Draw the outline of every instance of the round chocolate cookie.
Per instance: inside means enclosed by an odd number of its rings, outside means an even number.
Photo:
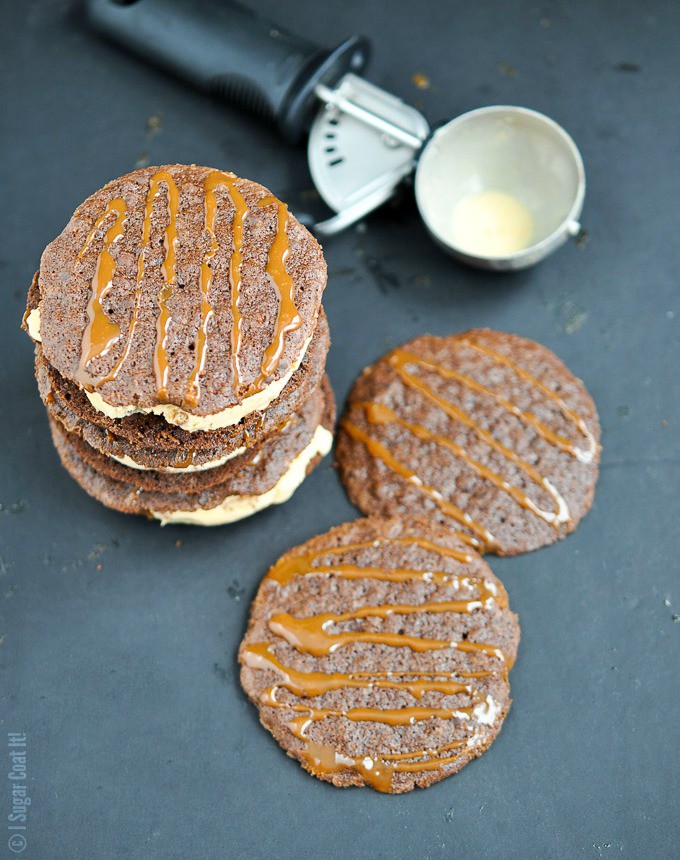
[[[341,476],[352,501],[366,514],[404,514],[424,516],[457,530],[467,542],[481,550],[511,555],[546,545],[571,532],[590,507],[598,471],[600,430],[595,406],[584,386],[547,348],[518,336],[483,329],[447,337],[422,336],[394,350],[363,372],[352,390],[340,427],[336,454]]]
[[[265,187],[232,174],[193,165],[170,165],[140,169],[110,182],[80,205],[62,233],[43,251],[38,280],[39,303],[35,328],[39,330],[45,358],[64,378],[85,390],[96,408],[112,417],[153,409],[186,429],[207,430],[236,424],[244,414],[265,408],[280,392],[301,359],[314,331],[326,278],[326,268],[320,246],[312,236]]]
[[[140,413],[117,419],[109,418],[93,407],[82,390],[62,376],[46,361],[40,343],[36,344],[36,375],[41,396],[52,418],[59,420],[69,432],[78,432],[89,445],[104,454],[122,459],[129,458],[141,466],[157,469],[199,466],[256,446],[278,431],[295,411],[299,411],[321,382],[330,341],[327,319],[321,308],[313,338],[301,364],[275,401],[263,412],[252,412],[235,425],[221,429],[201,432],[191,432],[169,423],[162,416]]]
[[[320,390],[306,405],[304,413],[295,416],[280,433],[264,442],[257,451],[242,460],[237,469],[220,467],[214,470],[222,480],[213,482],[209,471],[183,475],[152,474],[117,464],[87,445],[78,434],[67,432],[59,421],[50,419],[52,437],[63,465],[85,491],[106,506],[125,513],[142,514],[162,521],[203,525],[218,525],[239,520],[271,505],[286,501],[332,445],[335,410],[334,395],[325,377]]]
[[[248,630],[239,650],[242,688],[259,709],[261,722],[285,750],[315,776],[339,786],[366,785],[391,794],[427,786],[457,771],[491,746],[511,705],[507,674],[515,660],[519,639],[518,618],[509,610],[506,591],[480,556],[458,540],[453,532],[426,521],[370,518],[344,524],[286,553],[265,575],[253,604]]]

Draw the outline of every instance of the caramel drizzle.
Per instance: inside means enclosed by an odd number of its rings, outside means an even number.
[[[464,375],[423,359],[411,353],[397,349],[390,356],[389,361],[404,383],[419,392],[452,418],[467,426],[490,447],[517,466],[536,484],[552,497],[555,509],[551,512],[542,510],[524,493],[518,488],[510,485],[499,475],[486,468],[470,457],[465,450],[447,440],[446,447],[466,462],[477,472],[513,497],[517,502],[557,528],[559,524],[569,520],[569,512],[565,501],[548,479],[541,476],[539,472],[472,419],[469,414],[438,394],[429,386],[405,369],[407,364],[415,364],[428,369],[447,379],[452,379],[479,393],[490,395],[508,411],[523,420],[527,416],[537,431],[549,442],[548,434],[563,443],[569,444],[535,419],[533,415],[525,413],[507,399]],[[441,437],[431,437],[442,444]]]
[[[195,460],[196,451],[187,451],[186,455],[184,458],[177,462],[172,463],[172,468],[179,469],[184,469],[188,468],[194,464]]]
[[[245,220],[249,211],[244,199],[236,187],[236,178],[234,174],[221,171],[211,171],[204,181],[204,222],[210,244],[200,266],[201,316],[196,336],[195,349],[196,357],[194,367],[188,380],[182,404],[191,409],[198,404],[200,397],[200,379],[204,371],[207,354],[207,337],[209,325],[214,315],[214,308],[210,301],[209,296],[213,281],[212,263],[219,248],[216,232],[218,202],[215,192],[218,187],[226,186],[235,209],[233,223],[233,249],[229,267],[230,297],[232,316],[231,364],[235,387],[240,383],[238,358],[242,332],[242,320],[239,308],[240,294],[243,233]]]
[[[433,748],[429,747],[414,751],[403,753],[383,754],[382,758],[388,761],[403,761],[411,758],[420,756],[431,755],[437,752],[443,752],[458,748],[464,745],[464,741],[457,740],[437,748]],[[428,765],[428,767],[420,769],[431,769],[432,762],[421,762],[420,765]]]
[[[563,437],[552,431],[539,421],[533,414],[522,411],[514,404],[495,392],[476,383],[467,377],[461,377],[460,381],[472,388],[488,394],[510,412],[532,426],[546,440],[583,463],[589,463],[593,461],[598,449],[597,441],[583,419],[574,411],[568,407],[562,398],[529,372],[514,363],[504,355],[467,337],[460,337],[459,342],[484,354],[510,369],[518,376],[537,388],[547,397],[551,399],[587,440],[588,448],[584,450]]]
[[[501,394],[465,375],[402,349],[396,349],[388,357],[389,363],[405,385],[416,391],[451,418],[469,428],[493,450],[512,463],[553,500],[553,510],[543,509],[519,487],[511,485],[502,475],[482,464],[450,438],[434,433],[424,426],[400,417],[392,409],[375,401],[356,404],[363,409],[368,424],[397,424],[422,441],[431,442],[445,448],[483,478],[508,495],[521,506],[558,530],[561,524],[572,521],[566,501],[553,484],[514,451],[501,443],[461,408],[438,394],[431,386],[408,370],[407,365],[415,365],[430,371],[447,380],[453,380],[474,392],[490,397],[507,411],[535,430],[543,439],[584,463],[592,462],[597,450],[597,443],[582,418],[567,406],[562,398],[533,376],[501,354],[466,337],[456,339],[462,344],[478,351],[509,368],[521,378],[533,385],[557,405],[562,412],[587,439],[590,446],[584,450],[549,428],[531,413],[521,409]],[[435,488],[426,484],[394,456],[386,446],[345,418],[341,423],[348,434],[364,444],[372,455],[434,501],[442,511],[467,528],[480,540],[476,545],[485,550],[497,548],[496,543],[481,523],[473,522],[469,516],[443,497]]]
[[[179,205],[179,192],[173,179],[167,171],[160,171],[151,178],[144,227],[144,246],[148,245],[150,230],[150,218],[154,200],[160,190],[160,182],[165,182],[167,186],[167,205],[168,221],[164,234],[164,245],[165,253],[162,269],[164,283],[159,293],[158,300],[159,313],[156,323],[156,345],[154,355],[154,367],[156,379],[157,399],[161,402],[168,402],[168,393],[167,389],[169,369],[167,346],[170,325],[172,319],[168,304],[173,294],[177,278],[176,271],[177,227],[176,221]],[[141,284],[144,272],[144,253],[140,254],[138,282]]]
[[[293,718],[289,724],[292,733],[300,740],[307,740],[307,732],[311,724],[333,717],[341,717],[354,722],[380,722],[392,727],[412,725],[417,722],[433,719],[470,719],[476,704],[472,704],[455,708],[434,708],[417,706],[394,709],[359,707],[344,709],[322,708],[312,708],[304,704],[280,702],[266,691],[262,695],[263,704],[276,708],[286,708],[303,715]]]
[[[467,564],[473,559],[469,554],[419,538],[390,538],[381,540],[358,542],[281,559],[265,577],[280,587],[286,586],[297,576],[319,575],[353,579],[367,578],[396,582],[421,579],[439,585],[449,584],[475,590],[469,599],[428,602],[416,605],[390,604],[363,607],[343,613],[322,613],[306,618],[295,618],[287,613],[278,613],[268,620],[269,629],[300,652],[319,657],[331,654],[339,648],[358,643],[370,643],[388,647],[406,647],[417,653],[449,649],[481,654],[499,661],[498,669],[478,671],[417,671],[330,673],[300,671],[284,664],[274,652],[272,642],[253,643],[245,647],[241,658],[249,668],[274,673],[278,679],[260,695],[263,705],[296,713],[288,723],[290,732],[305,744],[300,754],[313,772],[323,775],[352,768],[378,791],[390,791],[394,773],[434,770],[457,761],[459,754],[443,755],[464,746],[469,740],[457,740],[440,747],[354,758],[338,754],[332,747],[312,741],[307,735],[310,725],[331,718],[343,718],[356,722],[378,722],[393,726],[405,726],[429,719],[458,720],[477,720],[477,708],[496,707],[492,699],[484,697],[471,683],[472,679],[499,675],[506,677],[512,663],[511,657],[493,644],[465,640],[454,642],[394,633],[356,630],[332,632],[329,628],[339,624],[370,618],[384,619],[394,615],[410,616],[421,613],[470,613],[494,605],[507,607],[507,595],[501,586],[478,577],[449,574],[434,570],[391,569],[343,563],[317,564],[318,559],[388,544],[412,545]],[[465,695],[470,703],[453,707],[424,707],[419,705],[393,709],[371,707],[327,708],[303,702],[290,702],[278,698],[279,687],[302,699],[315,698],[340,689],[399,690],[419,701],[427,691],[449,696]]]
[[[303,322],[294,301],[295,285],[285,266],[290,254],[290,246],[286,228],[288,217],[288,211],[286,205],[273,196],[267,196],[258,201],[258,206],[263,207],[276,204],[277,210],[277,231],[269,251],[266,270],[277,293],[279,305],[273,338],[263,355],[260,376],[251,384],[251,392],[260,390],[268,377],[276,371],[284,348],[285,335],[300,328]]]
[[[437,749],[429,748],[401,754],[382,754],[379,760],[368,756],[361,758],[352,758],[338,755],[332,746],[308,741],[301,755],[308,761],[313,772],[334,773],[350,768],[361,774],[367,783],[380,792],[390,793],[394,773],[405,772],[416,773],[438,769],[448,764],[457,762],[459,755],[441,756],[440,752],[458,749],[466,745],[464,740],[453,742]],[[407,761],[411,758],[430,756],[430,758],[423,761]]]
[[[151,177],[147,195],[142,230],[141,246],[138,258],[138,267],[133,312],[125,346],[120,357],[111,370],[100,382],[113,381],[116,377],[129,355],[138,323],[141,304],[142,289],[145,270],[145,254],[150,242],[151,220],[155,199],[161,190],[160,183],[165,182],[168,189],[168,209],[169,223],[165,230],[164,242],[166,257],[163,263],[162,270],[166,287],[171,280],[174,285],[176,280],[175,271],[175,248],[176,228],[174,222],[176,215],[176,207],[170,202],[175,199],[176,187],[173,179],[167,171],[159,171]],[[154,359],[157,387],[162,391],[167,373],[162,365],[165,345],[157,339]],[[169,317],[164,318],[164,308],[166,299],[163,297],[164,287],[159,298],[159,316],[157,322],[157,334],[164,340],[167,327],[170,321]],[[166,259],[171,251],[171,268]]]
[[[465,449],[446,437],[433,433],[423,426],[401,418],[390,408],[376,402],[362,404],[368,421],[372,424],[395,423],[407,430],[422,441],[433,442],[450,451],[478,474],[502,491],[507,493],[519,504],[558,529],[560,524],[569,520],[567,504],[548,479],[544,478],[529,464],[524,461],[515,453],[498,442],[485,430],[477,425],[464,412],[429,390],[418,381],[408,381],[407,384],[419,389],[429,399],[436,403],[448,414],[455,418],[459,412],[461,422],[469,426],[494,449],[501,453],[514,463],[551,496],[555,505],[554,511],[543,510],[519,488],[511,485],[501,475],[485,466],[470,456]]]
[[[469,685],[454,681],[419,680],[403,682],[392,680],[397,673],[357,673],[345,674],[337,673],[301,672],[284,665],[271,650],[270,643],[257,643],[247,647],[244,657],[246,664],[252,668],[272,670],[282,674],[276,685],[283,686],[296,695],[302,697],[313,697],[344,688],[391,689],[408,691],[414,698],[420,699],[426,691],[434,691],[449,695],[470,691]],[[452,673],[431,673],[431,677],[453,677]],[[270,688],[268,699],[273,695]]]
[[[368,756],[361,758],[352,758],[338,755],[332,746],[308,741],[302,755],[309,763],[313,772],[333,773],[351,768],[361,774],[367,783],[372,785],[377,791],[390,793],[394,773],[405,772],[416,773],[439,769],[443,766],[457,762],[460,754],[441,756],[442,752],[459,749],[465,746],[465,741],[459,740],[438,748],[428,748],[400,754],[382,754],[378,760]],[[412,761],[413,758],[425,758],[430,757],[422,761]]]
[[[369,452],[374,458],[379,459],[390,469],[400,475],[419,491],[430,498],[442,512],[473,532],[474,545],[481,549],[488,550],[496,548],[497,544],[494,537],[486,527],[472,519],[470,515],[448,500],[434,487],[423,482],[421,478],[396,458],[387,447],[346,418],[342,418],[341,425],[350,436],[363,443]]]
[[[377,761],[370,757],[360,758],[351,758],[338,754],[332,746],[318,743],[308,740],[301,753],[303,759],[308,762],[311,772],[317,774],[329,774],[352,769],[361,775],[367,783],[380,792],[389,793],[391,789],[392,780],[395,769],[389,762]]]
[[[322,613],[306,618],[294,618],[287,613],[279,613],[270,618],[269,627],[272,631],[297,649],[316,656],[322,656],[332,653],[341,646],[362,642],[400,647],[407,647],[416,652],[454,648],[463,651],[478,651],[490,656],[497,657],[507,663],[509,658],[493,645],[465,641],[457,642],[424,638],[382,631],[377,633],[356,631],[329,633],[326,628],[348,621],[372,617],[384,619],[393,615],[410,615],[426,613],[469,613],[478,608],[486,606],[489,599],[494,600],[495,596],[483,581],[474,580],[479,586],[480,594],[472,600],[462,601],[429,602],[417,605],[388,604],[383,606],[371,606],[340,614]]]
[[[346,579],[365,578],[373,578],[388,581],[398,582],[416,579],[431,579],[438,584],[450,581],[455,575],[426,571],[419,571],[399,569],[390,569],[341,564],[331,566],[315,565],[316,558],[346,553],[364,549],[377,548],[382,545],[416,546],[420,548],[458,561],[465,564],[471,562],[473,558],[470,554],[451,548],[440,545],[427,539],[414,538],[396,538],[350,543],[337,548],[329,547],[318,553],[312,553],[281,558],[268,572],[266,579],[275,581],[280,587],[286,585],[296,576],[316,574],[332,574]]]
[[[172,176],[166,171],[159,171],[151,177],[146,201],[138,266],[133,312],[122,353],[107,374],[94,378],[87,373],[86,364],[101,355],[105,355],[120,336],[120,326],[108,330],[110,339],[106,340],[107,324],[112,325],[106,316],[101,305],[102,290],[106,287],[105,278],[99,278],[97,272],[110,273],[109,286],[112,281],[115,265],[108,251],[110,245],[107,234],[106,244],[99,256],[88,313],[92,315],[83,339],[80,373],[84,380],[98,387],[115,379],[129,355],[138,322],[145,269],[145,253],[149,244],[151,229],[151,218],[155,200],[161,189],[161,183],[165,181],[168,191],[168,221],[164,237],[165,256],[162,266],[164,284],[158,298],[159,314],[156,325],[157,335],[154,363],[159,400],[165,398],[168,372],[166,346],[169,325],[171,320],[167,305],[176,283],[176,261],[178,192]],[[78,260],[85,254],[102,219],[98,220],[79,255]],[[103,333],[97,342],[92,336],[93,332]],[[114,200],[108,206],[124,204],[121,200]]]
[[[107,354],[120,337],[121,333],[120,326],[109,318],[103,307],[103,303],[111,289],[116,266],[111,250],[124,234],[127,222],[126,205],[122,198],[117,198],[109,202],[103,215],[97,220],[77,258],[78,264],[82,261],[103,224],[109,221],[112,215],[116,216],[106,231],[103,247],[99,254],[91,285],[91,293],[87,308],[88,322],[82,338],[80,366],[81,376],[92,379],[86,368],[94,359]]]

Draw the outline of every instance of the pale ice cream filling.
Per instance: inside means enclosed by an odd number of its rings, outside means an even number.
[[[26,323],[29,335],[35,342],[41,342],[40,327],[40,308],[35,308],[31,310],[26,319]]]
[[[302,362],[313,337],[313,333],[304,343],[301,352],[286,374],[241,402],[218,412],[203,416],[194,415],[173,404],[160,404],[152,407],[122,406],[114,406],[106,402],[100,394],[83,389],[93,407],[111,419],[119,419],[135,413],[150,413],[162,415],[168,422],[190,432],[205,431],[220,429],[237,424],[244,417],[256,411],[263,411],[278,397]],[[30,311],[26,319],[29,336],[36,342],[41,342],[40,327],[40,311],[39,307]],[[126,466],[132,464],[125,461]],[[207,465],[202,468],[212,468]],[[193,471],[190,467],[186,471]]]
[[[190,432],[204,431],[220,429],[237,424],[244,417],[256,411],[263,411],[277,398],[300,365],[312,340],[313,334],[305,341],[301,352],[286,374],[236,405],[212,414],[202,416],[191,414],[175,404],[161,404],[146,408],[134,406],[113,406],[105,401],[97,392],[84,391],[94,408],[111,418],[116,419],[137,413],[162,415],[168,422]]]
[[[332,448],[333,434],[320,424],[316,429],[311,441],[293,460],[285,473],[271,489],[260,495],[230,495],[214,508],[183,511],[159,512],[151,511],[151,515],[164,525],[170,523],[179,523],[209,526],[221,525],[237,521],[253,514],[269,506],[287,501],[304,480],[309,464],[318,455],[325,456]]]
[[[110,457],[120,463],[131,468],[144,471],[159,471],[173,474],[197,472],[203,471],[218,467],[242,454],[247,450],[246,447],[239,447],[232,452],[219,458],[200,464],[183,467],[166,466],[164,467],[149,467],[138,463],[132,458],[127,455],[119,457],[111,454]]]

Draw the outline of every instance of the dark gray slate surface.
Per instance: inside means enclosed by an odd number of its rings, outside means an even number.
[[[506,583],[524,630],[520,656],[512,677],[514,708],[493,750],[457,776],[423,792],[392,798],[361,790],[337,791],[305,775],[262,730],[238,686],[235,653],[259,577],[284,549],[355,515],[328,461],[286,505],[235,527],[204,531],[159,526],[107,511],[84,495],[58,465],[32,379],[32,347],[18,328],[25,292],[41,252],[85,195],[142,160],[205,162],[262,181],[280,193],[309,188],[303,152],[283,148],[272,133],[236,112],[216,105],[87,35],[65,2],[2,2],[2,288],[0,588],[1,634],[0,714],[4,730],[28,733],[30,807],[25,857],[37,860],[132,858],[468,858],[678,857],[678,850],[678,539],[679,194],[677,96],[680,83],[680,11],[674,2],[503,3],[259,1],[256,7],[327,43],[361,31],[375,40],[371,80],[421,105],[432,121],[495,101],[522,104],[550,113],[572,133],[584,154],[589,183],[584,220],[591,237],[586,248],[566,247],[534,271],[498,278],[460,268],[430,245],[409,206],[372,217],[366,227],[326,243],[331,278],[325,302],[334,339],[328,369],[340,401],[360,369],[393,344],[425,331],[444,333],[484,325],[521,333],[549,345],[587,384],[599,407],[606,447],[595,506],[577,532],[559,546],[491,564]],[[0,767],[0,856],[6,856],[10,788]],[[417,71],[432,79],[429,91],[417,91],[410,80]],[[151,116],[161,116],[162,129],[149,128]]]

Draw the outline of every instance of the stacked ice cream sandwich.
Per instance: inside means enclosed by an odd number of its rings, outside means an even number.
[[[287,499],[331,446],[335,404],[324,370],[330,335],[321,303],[327,273],[322,251],[315,239],[266,188],[228,173],[198,166],[169,165],[139,170],[111,182],[80,205],[65,229],[46,249],[30,289],[24,326],[36,344],[36,374],[42,399],[47,407],[54,442],[64,467],[87,492],[111,508],[171,522],[215,525],[234,521]]]

